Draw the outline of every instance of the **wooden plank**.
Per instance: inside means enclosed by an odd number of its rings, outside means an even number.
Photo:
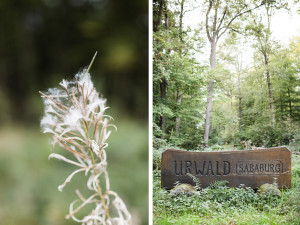
[[[214,152],[195,152],[172,149],[165,150],[162,154],[161,183],[162,187],[169,189],[173,188],[176,181],[183,183],[195,184],[190,177],[185,174],[189,173],[199,178],[202,188],[206,187],[212,182],[218,180],[228,180],[228,187],[238,187],[242,184],[246,186],[255,189],[259,188],[262,184],[274,182],[274,178],[277,178],[277,181],[279,188],[291,188],[291,152],[285,147],[278,147],[275,148],[252,150],[226,151]]]

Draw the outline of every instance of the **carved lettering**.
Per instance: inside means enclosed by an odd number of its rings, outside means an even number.
[[[200,175],[203,175],[206,162],[206,161],[203,162],[202,171],[199,169],[198,171],[197,167],[197,163],[195,160],[194,163],[195,167],[196,175],[202,174]]]
[[[250,164],[250,172],[253,173],[254,172],[253,165],[254,164]]]
[[[209,174],[209,171],[211,171],[211,175],[214,175],[213,171],[212,162],[210,161],[209,160],[208,165],[206,176],[207,175]]]
[[[243,164],[239,164],[239,169],[238,173],[242,173],[243,171]]]
[[[256,164],[254,172],[257,172],[255,171],[260,172],[259,169],[258,164]]]
[[[280,172],[281,171],[280,166],[280,164],[276,164],[275,170],[277,171],[275,172]]]
[[[260,164],[260,172],[264,172],[264,165],[262,164]]]
[[[185,161],[185,167],[186,165],[185,171],[186,175],[187,173],[191,173],[191,168],[190,168],[192,164],[192,162],[190,161]]]
[[[283,147],[275,148],[254,150],[232,151],[210,152],[195,152],[169,149],[162,153],[162,168],[161,172],[162,176],[162,186],[168,188],[172,188],[175,182],[188,183],[194,185],[193,180],[185,175],[189,173],[200,179],[202,187],[206,187],[212,182],[216,180],[227,180],[230,187],[239,187],[240,184],[244,184],[248,187],[257,188],[261,185],[267,183],[272,183],[275,177],[277,178],[278,186],[282,188],[291,187],[291,153],[287,148]]]
[[[246,164],[244,169],[244,173],[246,170],[249,174],[248,165],[249,164]]]
[[[221,175],[219,172],[219,163],[220,162],[216,161],[216,175],[219,175],[217,176]]]
[[[174,160],[174,172],[176,176],[182,176],[188,174],[186,173],[194,174],[197,176],[204,176],[202,175],[209,176],[217,176],[228,175],[231,171],[231,166],[229,161],[223,161],[223,167],[222,164],[218,161],[194,161],[184,160],[186,161],[179,160],[181,161]],[[242,173],[244,172],[242,163],[240,166],[240,171],[238,172]]]
[[[280,173],[281,171],[281,164],[275,161],[269,162],[257,162],[253,161],[250,163],[246,161],[247,162],[239,162],[237,165],[237,173],[240,174],[267,174]]]
[[[223,175],[228,175],[230,172],[230,162],[228,161],[223,161],[224,165],[224,170]]]
[[[177,173],[177,160],[175,160],[175,175],[180,176],[178,175],[182,175],[182,161],[180,161],[180,171],[181,172]]]
[[[270,164],[270,172],[275,172],[274,169],[274,165],[272,164]]]
[[[265,164],[265,172],[269,172],[269,164]]]

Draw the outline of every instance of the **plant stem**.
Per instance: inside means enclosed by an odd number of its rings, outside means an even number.
[[[101,200],[103,206],[105,210],[106,215],[109,219],[110,218],[109,211],[106,205],[104,198],[102,194],[102,192],[101,188],[99,184],[99,178],[97,181],[97,188],[99,196]],[[90,146],[91,158],[92,162],[95,169],[95,163],[93,151],[91,147]],[[96,177],[97,173],[96,175],[96,171],[94,168],[94,174]]]

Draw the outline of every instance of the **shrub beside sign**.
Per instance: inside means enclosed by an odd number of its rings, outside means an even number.
[[[206,187],[212,182],[216,180],[228,180],[228,187],[238,187],[242,184],[255,189],[266,183],[273,183],[276,177],[279,188],[291,188],[291,152],[285,147],[274,148],[253,150],[209,152],[195,152],[171,149],[166,150],[162,154],[161,182],[162,186],[168,189],[173,188],[176,181],[183,183],[195,184],[187,174],[189,173],[199,178],[202,188]]]

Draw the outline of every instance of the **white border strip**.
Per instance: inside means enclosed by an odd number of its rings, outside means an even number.
[[[153,69],[152,58],[153,40],[152,36],[153,28],[153,22],[152,24],[153,18],[153,4],[152,0],[149,0],[148,21],[148,39],[149,37],[148,45],[149,43],[148,50],[148,54],[149,70],[148,68],[149,73],[148,78],[149,78],[148,83],[148,102],[149,105],[148,109],[149,117],[148,115],[149,143],[149,149],[148,147],[149,159],[148,163],[149,169],[148,173],[149,179],[149,185],[148,183],[149,189],[148,193],[149,197],[149,205],[148,203],[149,211],[149,225],[153,224],[153,181],[152,170],[153,166],[152,161],[153,163],[152,145],[153,125],[152,126],[153,116]]]

